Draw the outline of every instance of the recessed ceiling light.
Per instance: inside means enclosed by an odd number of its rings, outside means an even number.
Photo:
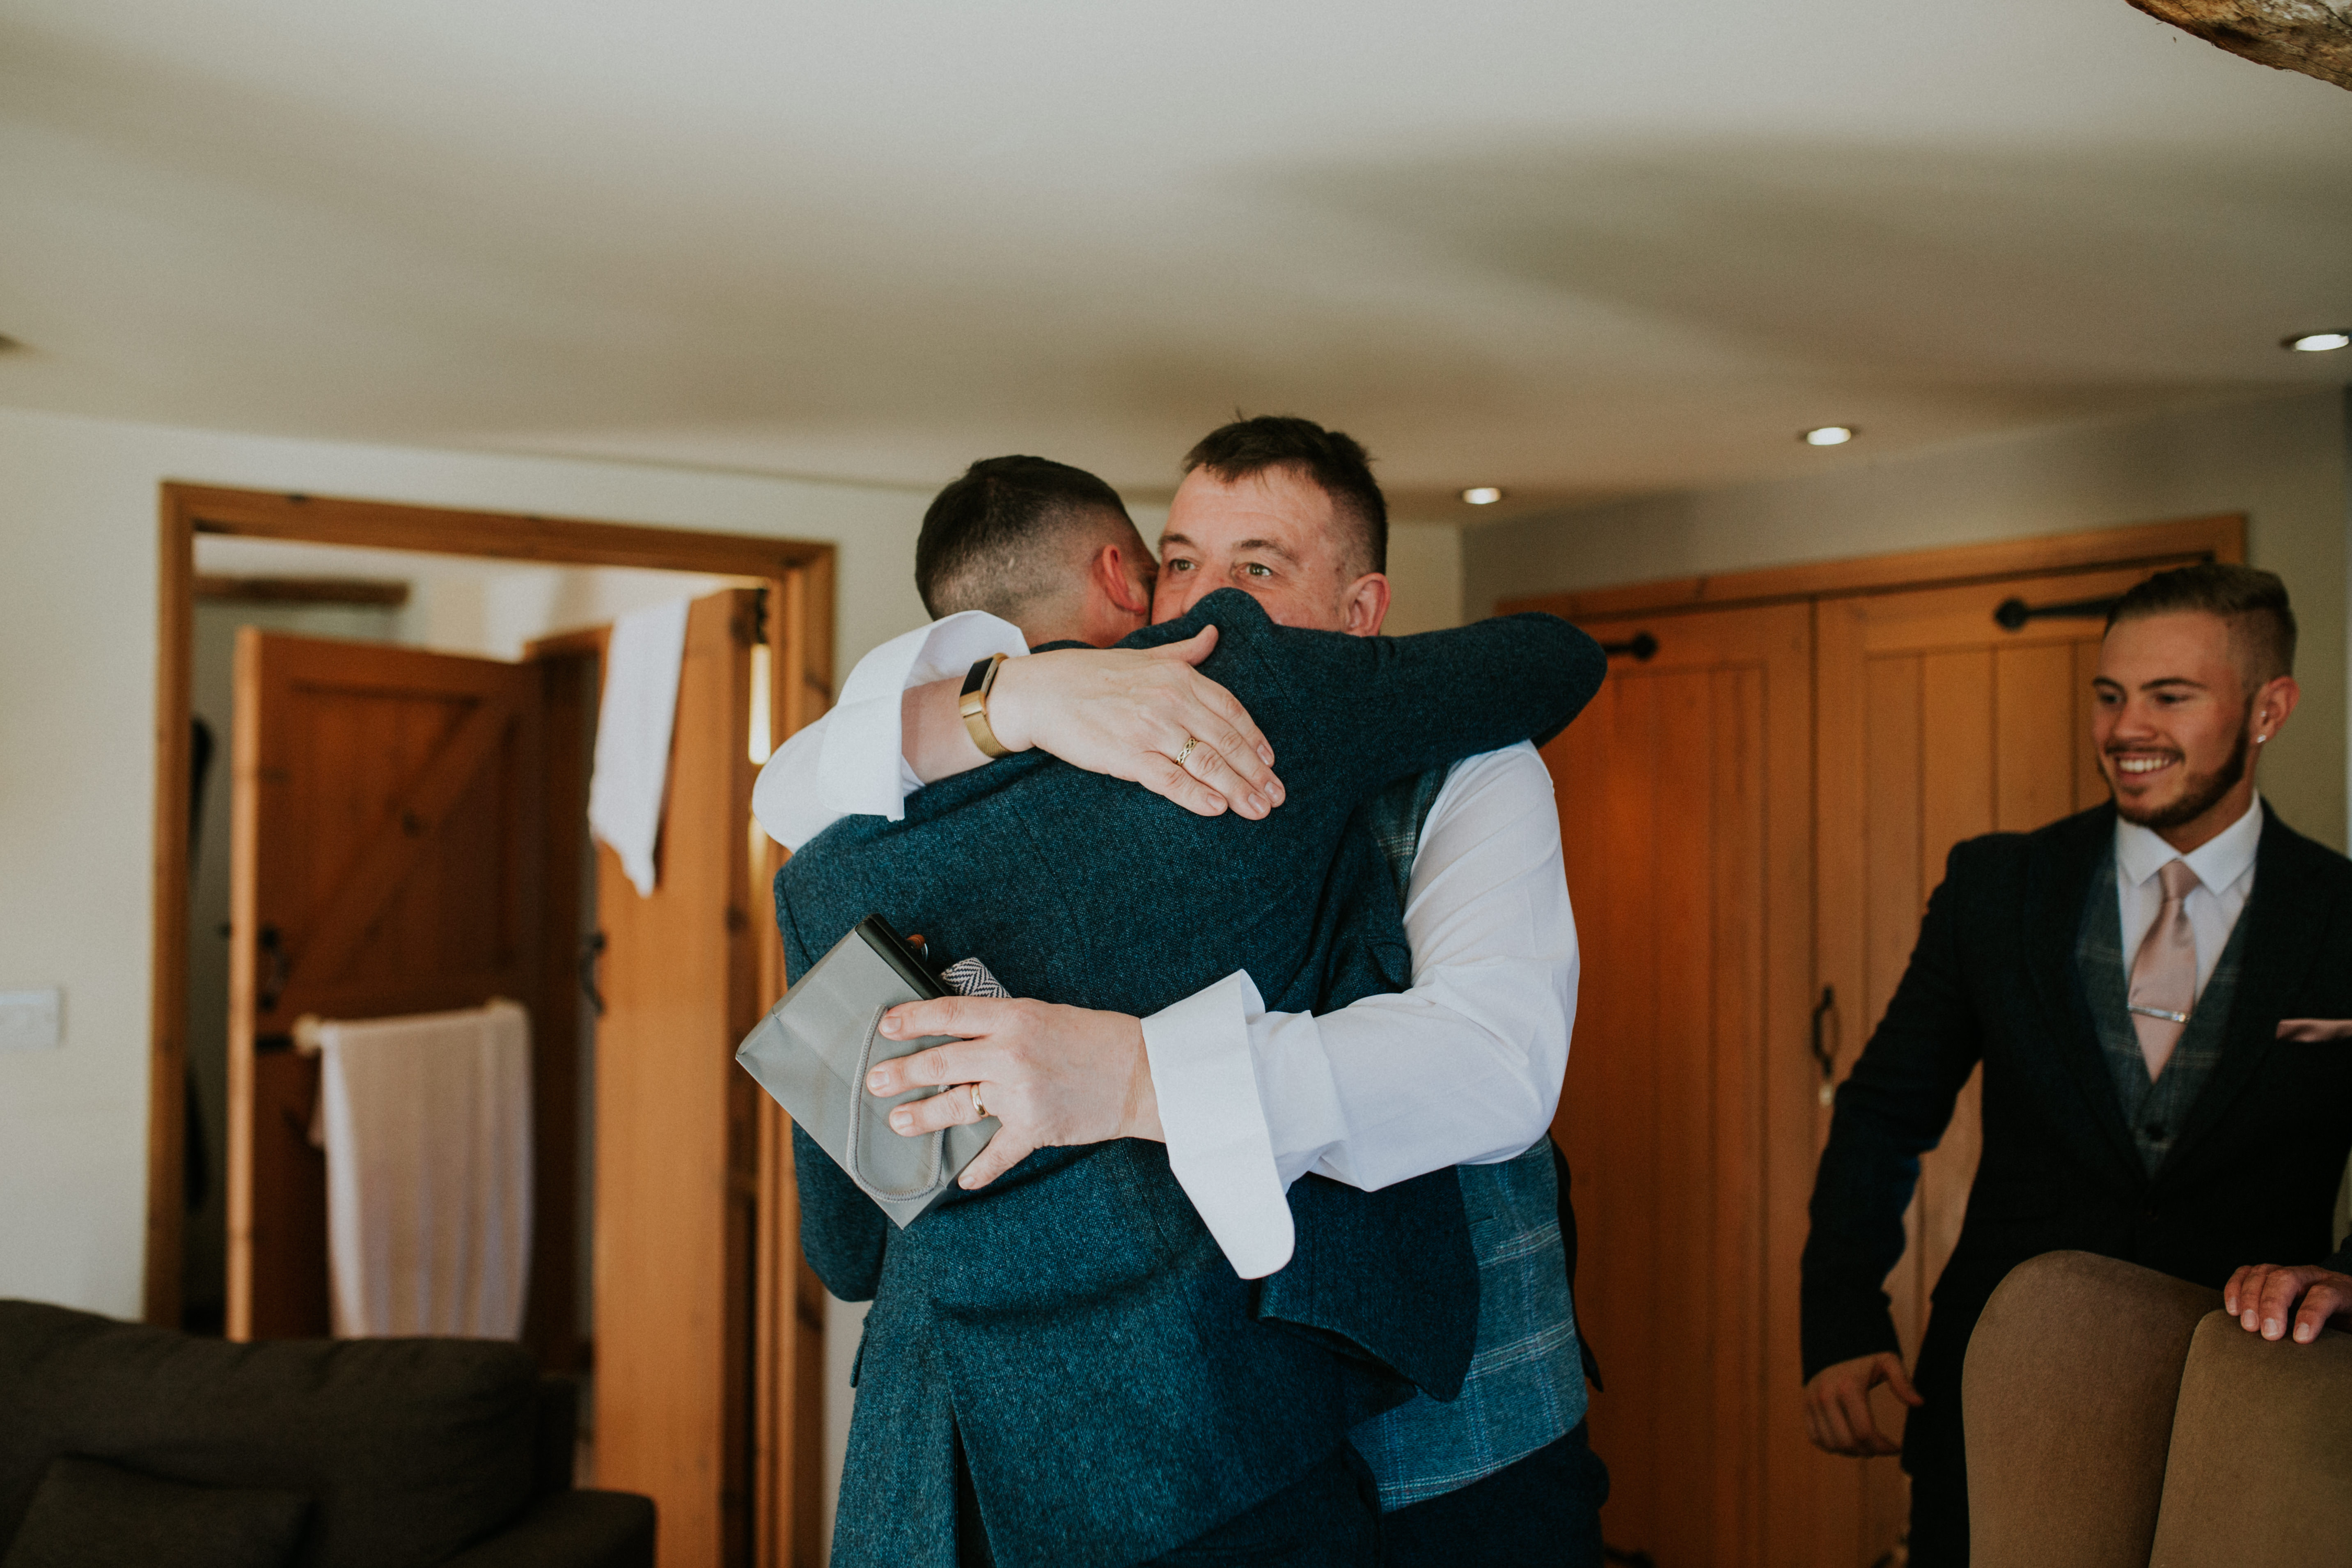
[[[1489,486],[1465,488],[1461,493],[1461,499],[1469,505],[1482,506],[1495,504],[1504,498],[1504,491],[1499,488]]]
[[[1854,428],[1842,426],[1827,426],[1804,430],[1800,438],[1806,444],[1816,447],[1828,447],[1844,444],[1853,439],[1857,433]]]
[[[2294,351],[2310,353],[2321,353],[2343,349],[2352,345],[2352,331],[2331,330],[2294,335],[2282,341],[2282,346]]]

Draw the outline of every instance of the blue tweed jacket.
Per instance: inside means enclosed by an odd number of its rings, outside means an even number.
[[[978,1194],[957,1194],[899,1233],[810,1140],[795,1138],[805,1253],[835,1294],[876,1301],[867,1320],[834,1551],[835,1563],[954,1566],[956,1446],[961,1442],[993,1557],[1003,1565],[1137,1563],[1193,1538],[1286,1487],[1338,1447],[1351,1425],[1422,1390],[1446,1398],[1458,1392],[1475,1336],[1476,1270],[1452,1172],[1368,1194],[1310,1177],[1292,1188],[1299,1245],[1291,1265],[1263,1282],[1237,1279],[1170,1173],[1163,1147],[1138,1141],[1041,1151]],[[980,956],[1015,994],[1146,1015],[1245,966],[1274,1009],[1315,1010],[1405,984],[1410,967],[1392,883],[1376,845],[1350,814],[1391,781],[1562,727],[1599,689],[1606,661],[1591,639],[1551,616],[1526,616],[1412,638],[1367,639],[1275,626],[1248,595],[1226,590],[1127,646],[1159,646],[1217,623],[1220,645],[1203,668],[1246,705],[1274,746],[1288,800],[1271,821],[1197,817],[1128,784],[1027,753],[918,792],[901,823],[850,817],[811,842],[777,877],[777,906],[791,973],[802,973],[869,910],[924,934],[942,959]]]

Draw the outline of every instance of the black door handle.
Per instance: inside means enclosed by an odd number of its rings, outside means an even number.
[[[280,930],[273,925],[264,924],[258,932],[257,952],[267,962],[267,966],[258,986],[256,1000],[256,1013],[266,1014],[275,1012],[288,983],[289,967]]]
[[[1835,1006],[1834,987],[1825,984],[1819,1000],[1811,1014],[1811,1050],[1822,1074],[1820,1094],[1822,1104],[1830,1104],[1833,1097],[1833,1082],[1835,1068],[1835,1050],[1828,1042],[1825,1026]]]
[[[597,963],[608,945],[605,934],[600,929],[582,938],[578,964],[578,980],[582,991],[595,1016],[602,1018],[607,1009],[598,987]]]
[[[1657,655],[1660,646],[1655,637],[1646,629],[1636,633],[1633,637],[1622,641],[1600,645],[1605,658],[1629,656],[1638,662],[1646,662]]]
[[[2045,618],[2105,618],[2117,600],[2111,596],[2042,605],[2029,605],[2022,598],[2011,597],[2004,600],[1994,609],[1993,617],[1998,625],[2011,632],[2021,630],[2032,620]]]

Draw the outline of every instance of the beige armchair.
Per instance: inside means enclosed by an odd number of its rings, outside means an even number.
[[[1993,1296],[1972,1338],[1963,1376],[1973,1563],[1979,1568],[2195,1568],[2225,1563],[2257,1568],[2352,1562],[2352,1336],[2330,1331],[2311,1346],[2261,1341],[2220,1311],[2220,1293],[2118,1260],[2084,1253],[2051,1253],[2019,1267]]]
[[[2200,1322],[2189,1351],[2177,1409],[2152,1558],[2155,1568],[2193,1568],[2225,1563],[2258,1568],[2298,1568],[2352,1563],[2352,1334],[2326,1331],[2313,1345],[2264,1342],[2218,1311]]]

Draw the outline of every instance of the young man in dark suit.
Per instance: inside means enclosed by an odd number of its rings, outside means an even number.
[[[1960,1388],[1966,1345],[1989,1296],[2014,1266],[2044,1251],[2093,1250],[2231,1291],[2276,1338],[2298,1293],[2321,1318],[2352,1301],[2346,1255],[2331,1253],[2334,1203],[2352,1140],[2352,1043],[2318,1037],[2352,1014],[2352,863],[2288,829],[2255,793],[2255,763],[2295,707],[2294,616],[2278,577],[2238,565],[2205,565],[2156,574],[2112,609],[2095,685],[2094,740],[2114,801],[2028,835],[1994,835],[1956,847],[1896,995],[1838,1097],[1819,1170],[1802,1269],[1803,1358],[1811,1438],[1828,1451],[1865,1457],[1896,1451],[1870,1415],[1869,1389],[1885,1381],[1910,1408],[1901,1451],[1912,1479],[1911,1561],[1924,1568],[1967,1562],[1969,1535]],[[1914,1376],[1906,1378],[1883,1281],[1899,1258],[1920,1153],[1940,1140],[1962,1085],[1981,1062],[1983,1149],[1960,1237],[1937,1286]]]

